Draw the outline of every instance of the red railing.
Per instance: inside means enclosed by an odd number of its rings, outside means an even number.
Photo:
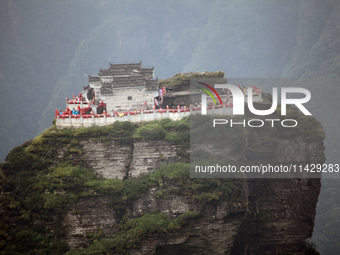
[[[101,118],[108,117],[106,118],[117,117],[122,117],[130,115],[130,116],[135,115],[145,114],[162,113],[160,114],[167,113],[167,110],[168,112],[173,114],[181,112],[200,111],[202,107],[192,107],[191,109],[189,108],[179,109],[181,108],[173,109],[166,109],[150,110],[132,111],[120,112],[120,113],[116,111],[113,113],[107,114],[109,113],[101,114],[73,114],[70,112],[63,112],[63,114],[56,113],[56,118],[58,115],[60,119],[66,119],[70,118],[75,119],[83,118],[86,119],[94,117],[95,118]],[[231,103],[225,103],[223,106],[219,105],[218,106],[210,105],[206,108],[210,109],[220,109],[224,106],[228,108],[230,108],[234,105]]]

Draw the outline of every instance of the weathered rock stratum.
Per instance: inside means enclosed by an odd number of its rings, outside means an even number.
[[[312,235],[316,205],[320,189],[320,178],[282,179],[191,179],[189,175],[189,118],[176,122],[165,120],[145,124],[119,123],[107,127],[71,130],[52,127],[33,140],[13,149],[1,165],[1,217],[0,248],[4,254],[36,253],[63,254],[174,254],[304,254],[306,247],[305,240]],[[313,134],[307,134],[301,129],[285,132],[279,130],[254,134],[254,130],[246,129],[241,132],[247,139],[239,138],[230,141],[227,156],[230,162],[255,163],[265,155],[272,157],[272,162],[299,163],[324,162],[323,129],[318,125]],[[268,140],[276,142],[269,149]],[[290,149],[286,151],[287,143]]]

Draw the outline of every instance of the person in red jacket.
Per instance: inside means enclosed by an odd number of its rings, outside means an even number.
[[[59,109],[58,111],[56,108],[55,113],[55,117],[56,119],[58,115],[60,115]]]

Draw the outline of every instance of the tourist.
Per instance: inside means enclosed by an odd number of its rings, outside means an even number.
[[[55,112],[55,117],[56,119],[59,114],[60,116],[59,110],[56,109]]]
[[[155,107],[156,109],[159,105],[156,97],[154,100]]]
[[[161,89],[159,89],[159,99],[160,97],[162,104],[163,102],[163,90]]]

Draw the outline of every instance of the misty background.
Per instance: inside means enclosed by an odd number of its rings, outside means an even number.
[[[0,5],[0,131],[0,158],[2,162],[11,149],[34,137],[52,124],[55,109],[64,110],[66,98],[79,93],[83,86],[87,85],[88,75],[96,75],[100,68],[109,68],[109,62],[143,61],[143,66],[155,66],[155,77],[163,80],[181,72],[214,71],[224,71],[227,78],[281,78],[297,80],[312,92],[312,99],[307,107],[326,129],[325,140],[327,163],[339,163],[340,87],[340,0],[249,0],[235,1],[187,0],[183,1],[171,0],[126,1],[118,0],[1,0]],[[336,254],[340,249],[340,217],[340,179],[323,178],[312,240],[322,254]],[[262,84],[263,90],[268,93],[275,84]],[[284,86],[298,86],[290,82]]]

